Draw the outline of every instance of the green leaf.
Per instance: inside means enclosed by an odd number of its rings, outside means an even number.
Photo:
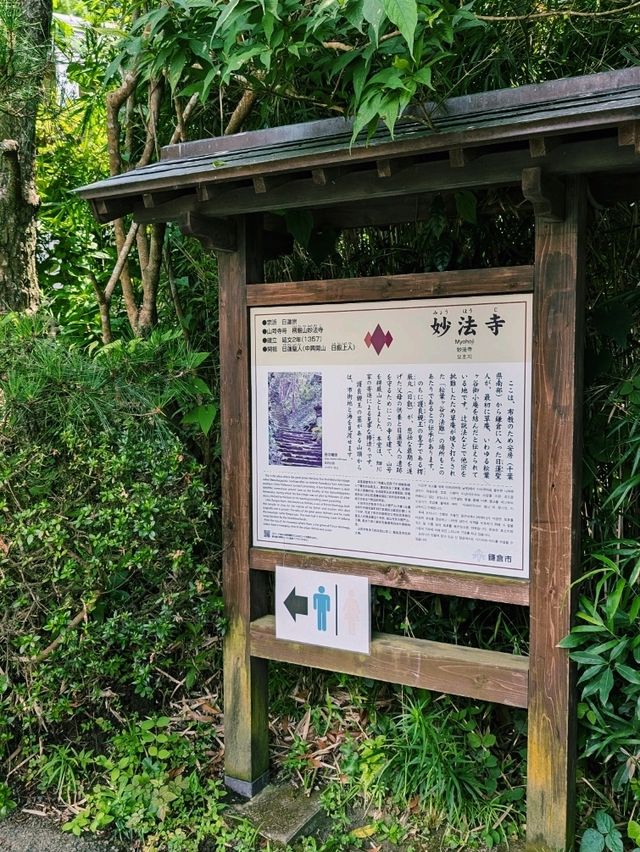
[[[585,637],[582,635],[578,635],[574,632],[573,632],[561,639],[557,646],[557,647],[567,649],[578,647],[585,642]]]
[[[625,665],[616,663],[615,666],[616,671],[624,678],[631,683],[636,685],[640,685],[640,672],[637,671]]]
[[[601,810],[596,813],[596,827],[601,834],[605,835],[615,829],[615,823],[612,817],[606,812]]]
[[[614,679],[613,674],[610,668],[606,668],[600,680],[599,691],[599,697],[602,704],[606,704],[609,698],[609,696],[614,684]]]
[[[197,406],[185,415],[182,422],[186,425],[198,425],[205,436],[209,433],[217,414],[217,406],[213,404]]]
[[[224,8],[216,23],[213,33],[213,35],[217,34],[223,26],[226,21],[233,13],[241,0],[228,0],[228,4]]]
[[[617,582],[613,591],[608,594],[605,603],[605,610],[608,620],[613,619],[618,609],[622,595],[624,591],[626,584],[625,580],[621,578]]]
[[[416,0],[383,0],[383,5],[384,11],[391,22],[399,29],[409,48],[410,53],[413,55],[414,38],[418,20]]]
[[[356,29],[362,33],[362,26],[364,17],[363,0],[357,0],[353,5],[347,4],[343,11],[343,13],[348,22]]]
[[[624,846],[621,834],[617,829],[614,829],[605,836],[605,843],[610,852],[624,852]]]
[[[600,656],[587,651],[579,651],[571,654],[571,659],[581,664],[588,665],[601,665],[606,664],[606,660]]]
[[[580,852],[603,852],[605,845],[604,837],[601,833],[594,829],[590,828],[585,831],[580,844]]]
[[[630,840],[634,842],[640,842],[640,823],[634,820],[629,820],[627,827],[627,833]]]
[[[191,384],[195,391],[204,395],[209,396],[211,395],[211,390],[204,380],[196,376],[191,378]]]
[[[384,9],[382,0],[364,0],[362,10],[364,19],[369,23],[372,29],[374,37],[373,41],[377,44],[381,24],[384,18]]]

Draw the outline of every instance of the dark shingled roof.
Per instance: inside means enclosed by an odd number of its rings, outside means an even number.
[[[399,123],[393,139],[382,126],[368,142],[362,137],[351,146],[351,122],[340,118],[269,129],[167,146],[157,163],[80,188],[77,193],[92,202],[97,216],[104,220],[154,204],[153,195],[162,193],[163,202],[173,193],[194,192],[208,186],[204,199],[210,201],[217,191],[246,188],[249,180],[287,174],[294,178],[319,168],[345,166],[351,169],[387,158],[419,157],[423,161],[447,158],[452,150],[465,150],[477,153],[522,148],[533,139],[556,137],[561,141],[591,138],[605,130],[616,132],[622,126],[636,127],[628,141],[638,147],[637,123],[640,119],[640,67],[455,98],[426,111],[430,125],[411,120]],[[267,209],[260,198],[269,194],[265,188],[255,191],[256,210]],[[633,161],[633,151],[627,151],[628,168]]]

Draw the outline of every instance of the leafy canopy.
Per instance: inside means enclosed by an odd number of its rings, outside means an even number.
[[[445,61],[451,58],[455,43],[465,31],[481,27],[469,4],[461,6],[447,0],[322,0],[313,3],[294,0],[170,0],[139,16],[107,72],[108,78],[125,69],[134,70],[151,79],[165,75],[175,96],[198,95],[203,104],[217,88],[239,83],[246,89],[306,103],[321,109],[355,116],[354,137],[365,128],[373,129],[381,117],[392,132],[399,115],[412,103],[427,99],[435,91],[434,78]]]

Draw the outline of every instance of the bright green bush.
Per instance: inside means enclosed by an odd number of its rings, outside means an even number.
[[[0,642],[5,652],[0,674],[0,748],[7,752],[37,736],[62,741],[67,731],[80,745],[84,721],[116,713],[153,712],[172,694],[180,696],[198,687],[205,675],[220,664],[218,640],[222,629],[216,514],[205,485],[202,466],[187,448],[187,438],[173,428],[166,412],[182,413],[202,401],[206,387],[192,372],[203,353],[187,353],[177,337],[171,335],[109,348],[94,360],[60,346],[39,323],[8,317],[0,325]]]

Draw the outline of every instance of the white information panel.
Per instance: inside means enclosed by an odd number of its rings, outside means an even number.
[[[252,354],[253,502],[254,546],[390,561],[521,578],[529,577],[531,383],[531,295],[515,295],[251,309],[250,313]]]
[[[275,600],[276,638],[370,654],[370,595],[368,578],[364,577],[277,566]]]

